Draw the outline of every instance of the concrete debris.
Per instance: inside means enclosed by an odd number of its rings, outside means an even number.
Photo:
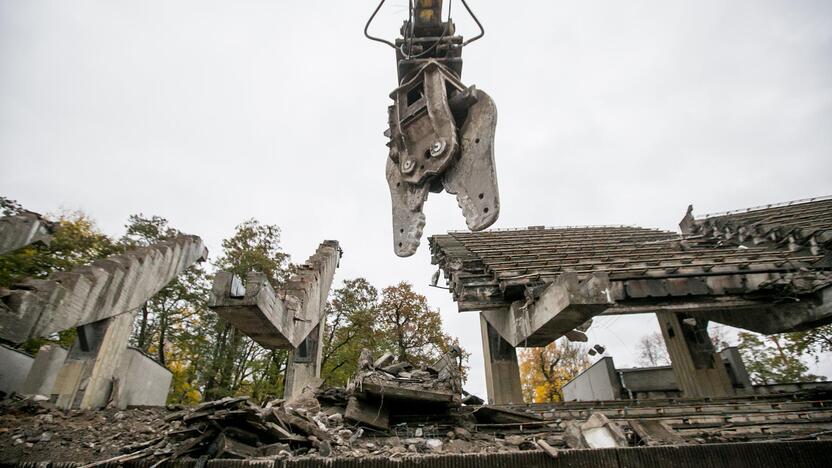
[[[475,395],[469,393],[463,389],[462,392],[463,395],[462,402],[465,405],[479,406],[484,404],[485,402],[483,399]]]
[[[570,448],[621,447],[643,445],[689,445],[767,440],[815,440],[832,438],[832,398],[830,394],[794,394],[719,401],[698,400],[584,403],[580,402],[514,406],[450,407],[410,403],[410,413],[392,405],[387,429],[379,429],[343,416],[351,396],[344,388],[326,388],[300,399],[315,398],[319,405],[307,403],[293,407],[280,399],[257,405],[245,397],[227,398],[190,407],[108,409],[97,411],[61,410],[50,404],[18,397],[0,402],[0,451],[3,461],[68,461],[101,463],[109,461],[148,466],[157,463],[193,459],[232,458],[253,460],[308,459],[325,465],[324,458],[392,458],[439,454],[539,451],[551,457],[564,457],[563,451]],[[466,423],[465,417],[476,418]]]
[[[535,440],[536,444],[551,458],[558,458],[558,453],[556,449],[550,445],[544,440]]]
[[[571,421],[567,424],[565,437],[567,445],[573,448],[600,448],[623,447],[628,446],[627,439],[622,429],[601,413],[593,413],[586,422],[580,423],[576,421]]]
[[[392,353],[386,352],[372,364],[374,368],[381,368],[386,366],[392,364],[395,358]]]
[[[441,411],[447,408],[461,405],[462,386],[459,374],[459,361],[462,351],[458,348],[453,348],[431,365],[417,370],[412,364],[405,362],[393,363],[394,357],[390,352],[374,360],[369,350],[363,348],[359,354],[357,370],[347,390],[350,394],[346,407],[344,418],[378,429],[388,429],[391,413],[411,412],[416,408],[422,408],[427,411]]]
[[[0,218],[0,255],[7,253],[28,245],[37,243],[48,245],[52,239],[52,235],[56,228],[56,224],[45,220],[39,214],[31,212],[25,212],[18,215]]]
[[[128,446],[122,449],[129,460],[148,459],[159,461],[174,461],[182,458],[265,459],[285,458],[294,455],[317,453],[322,456],[330,456],[333,451],[333,444],[349,446],[349,439],[344,438],[345,433],[353,434],[341,424],[342,420],[326,417],[314,395],[305,392],[300,398],[294,400],[295,404],[280,402],[261,407],[251,402],[248,397],[230,397],[198,405],[191,409],[170,414],[164,419],[171,426],[164,435],[140,447]],[[123,455],[110,460],[124,461]]]
[[[681,445],[685,444],[684,439],[674,432],[674,431],[666,422],[647,419],[641,419],[637,420],[631,420],[629,424],[634,433],[639,438],[638,442],[642,445],[652,446],[657,445]]]
[[[387,428],[390,414],[402,411],[412,411],[412,405],[434,405],[438,410],[461,405],[461,383],[459,370],[461,349],[454,347],[434,363],[422,369],[415,369],[412,364],[401,362],[389,366],[393,358],[392,354],[386,353],[375,361],[370,352],[364,348],[360,352],[356,374],[347,389],[353,394],[348,403],[345,417],[381,430]]]

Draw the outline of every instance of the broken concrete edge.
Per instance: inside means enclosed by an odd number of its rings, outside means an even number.
[[[535,347],[544,346],[569,333],[575,341],[582,341],[582,333],[575,330],[614,304],[608,275],[601,273],[594,274],[580,283],[576,273],[563,273],[552,283],[536,288],[526,288],[526,299],[512,303],[510,308],[482,310],[481,314],[498,333],[512,346],[530,346]]]
[[[263,346],[270,349],[293,349],[298,347],[319,324],[325,311],[325,304],[343,251],[336,240],[324,240],[304,264],[298,266],[296,273],[278,291],[273,287],[269,278],[263,273],[249,272],[243,280],[230,272],[222,271],[216,273],[208,306],[230,323]]]
[[[207,250],[199,237],[181,234],[172,238],[147,247],[132,249],[120,254],[93,261],[90,265],[81,266],[67,272],[54,272],[46,280],[28,279],[10,289],[0,289],[0,302],[5,306],[0,309],[0,338],[11,342],[20,343],[32,338],[46,336],[71,328],[91,323],[138,309],[141,305],[194,263],[207,259]]]
[[[385,353],[379,359],[374,359],[370,351],[365,348],[360,350],[355,374],[351,377],[345,390],[350,399],[345,417],[360,423],[366,424],[376,429],[388,429],[391,412],[400,410],[405,407],[428,405],[432,407],[448,409],[461,406],[463,390],[459,376],[458,359],[462,350],[455,346],[432,364],[416,370],[413,365],[404,361],[394,364],[389,363],[394,359],[391,353]],[[385,365],[377,368],[375,364]]]
[[[23,213],[16,215],[0,218],[0,255],[11,252],[31,244],[36,244],[49,245],[53,235],[58,227],[58,223],[51,222],[42,217],[40,214],[28,211],[24,211]]]
[[[257,272],[250,272],[243,281],[230,272],[219,271],[215,275],[208,307],[266,349],[290,349],[294,346],[288,338],[293,335],[294,321],[283,301],[273,287],[265,274]]]

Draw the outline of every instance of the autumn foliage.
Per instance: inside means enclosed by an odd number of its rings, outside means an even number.
[[[543,347],[521,349],[518,355],[523,396],[526,402],[541,403],[563,401],[562,386],[591,364],[583,346],[561,339]]]

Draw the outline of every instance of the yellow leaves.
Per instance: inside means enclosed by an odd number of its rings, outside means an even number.
[[[190,378],[190,370],[188,364],[182,361],[174,360],[167,361],[167,368],[173,373],[172,384],[172,390],[169,394],[168,399],[168,403],[193,404],[197,403],[202,400],[202,396],[194,383]]]
[[[589,360],[581,346],[562,339],[561,343],[553,342],[545,347],[537,348],[525,348],[521,349],[518,356],[521,380],[521,386],[525,401],[538,403],[562,401],[562,395],[561,390],[564,385],[582,370],[589,366]]]

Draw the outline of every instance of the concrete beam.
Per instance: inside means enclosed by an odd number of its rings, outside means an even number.
[[[518,362],[515,347],[508,343],[486,319],[482,312],[480,318],[485,367],[486,387],[489,404],[523,404],[523,399]]]
[[[244,283],[228,272],[220,272],[216,275],[209,306],[220,316],[264,347],[271,349],[288,349],[297,348],[319,324],[324,317],[325,305],[341,253],[337,241],[324,241],[318,248],[316,252],[287,282],[284,289],[275,292],[265,275],[258,273],[249,273]]]
[[[33,243],[42,243],[48,245],[51,240],[54,227],[53,223],[46,221],[39,215],[35,213],[27,212],[19,215],[0,218],[0,255],[7,253]]]
[[[720,356],[716,353],[707,331],[707,321],[685,315],[672,312],[659,312],[657,316],[676,378],[684,397],[693,398],[728,396],[735,394],[728,374]]]
[[[60,331],[96,322],[137,309],[177,276],[196,262],[207,259],[207,250],[198,236],[180,235],[172,239],[147,247],[143,247],[103,259],[67,272],[56,272],[45,280],[29,279],[10,290],[0,288],[0,338],[16,343],[20,343],[32,338],[48,336]]]
[[[828,287],[813,294],[795,298],[775,304],[771,303],[759,305],[755,307],[737,308],[733,309],[727,308],[704,312],[692,312],[691,315],[701,319],[710,320],[727,325],[764,334],[772,334],[806,330],[832,323],[832,287]]]
[[[293,347],[291,340],[294,330],[294,317],[287,309],[283,301],[271,285],[265,274],[256,272],[249,273],[243,282],[236,276],[229,272],[219,271],[215,276],[209,305],[217,314],[262,346],[269,349],[285,349]]]
[[[607,276],[603,274],[593,275],[579,284],[577,276],[573,272],[560,275],[553,283],[548,285],[538,294],[527,292],[527,301],[516,301],[507,309],[493,309],[482,311],[482,315],[489,323],[511,346],[534,347],[545,346],[593,317],[602,313],[613,304],[610,292],[610,284]]]

